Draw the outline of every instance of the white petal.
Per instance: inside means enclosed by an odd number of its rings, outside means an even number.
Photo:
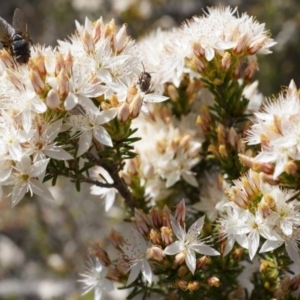
[[[202,229],[204,222],[204,220],[205,216],[204,216],[200,218],[191,225],[188,231],[186,236],[186,240],[190,241],[198,237]]]
[[[46,112],[47,108],[46,104],[40,99],[36,97],[35,98],[31,100],[31,109],[35,112],[39,114],[41,114],[45,112]]]
[[[207,61],[211,61],[214,57],[215,56],[215,52],[213,48],[211,47],[203,49],[205,50],[205,57]]]
[[[32,125],[32,115],[30,110],[29,109],[25,109],[24,111],[23,109],[22,116],[22,124],[24,128],[27,134],[30,130]]]
[[[66,160],[73,159],[72,155],[71,155],[66,151],[60,147],[58,146],[54,146],[50,148],[52,149],[45,150],[44,152],[48,157],[53,158],[59,160]]]
[[[157,94],[153,94],[149,93],[151,94],[146,94],[143,99],[143,101],[148,102],[157,103],[165,101],[169,99],[169,97],[164,96]]]
[[[193,250],[201,254],[207,255],[209,256],[213,256],[220,255],[220,253],[211,247],[207,245],[203,244],[193,244],[189,247]]]
[[[185,241],[186,233],[184,228],[182,228],[175,218],[176,217],[170,216],[171,220],[171,225],[174,233],[179,240],[183,242]]]
[[[135,281],[139,274],[142,266],[142,264],[143,263],[139,262],[137,264],[130,267],[131,270],[127,281],[127,286],[131,284],[131,283]]]
[[[112,147],[113,145],[112,140],[110,136],[104,127],[100,126],[98,126],[96,130],[93,131],[93,134],[96,139],[101,143],[104,145],[106,145]]]
[[[0,169],[0,182],[2,182],[6,180],[10,177],[12,171],[12,167],[8,168],[2,169]]]
[[[185,248],[184,243],[180,241],[175,241],[175,242],[168,246],[164,249],[164,254],[169,255],[174,255],[184,250]]]
[[[196,261],[195,252],[190,250],[191,249],[188,249],[187,254],[185,260],[185,261],[187,265],[187,267],[188,267],[192,274],[194,274],[196,266]]]
[[[262,246],[259,252],[260,253],[262,253],[272,251],[276,249],[282,245],[283,243],[283,241],[279,241],[267,240]]]
[[[144,260],[144,265],[142,269],[141,268],[142,272],[142,273],[144,277],[148,282],[150,285],[152,282],[153,274],[149,264],[147,260]]]
[[[283,219],[280,225],[280,227],[285,235],[287,236],[291,236],[293,232],[293,227],[291,222],[287,220]]]
[[[47,167],[48,164],[50,159],[48,158],[49,159],[40,160],[33,163],[29,169],[30,175],[33,177],[37,177],[44,172]]]
[[[229,235],[227,238],[226,244],[223,254],[223,256],[226,256],[232,249],[235,243],[235,239],[234,239],[233,235]]]
[[[20,200],[22,200],[24,196],[27,191],[27,185],[22,184],[18,184],[16,185],[15,185],[12,191],[12,195],[11,193],[12,199],[12,206],[14,206],[20,202]]]
[[[106,212],[111,208],[114,203],[116,195],[116,189],[112,188],[108,189],[105,190],[108,190],[105,197],[105,210]]]
[[[249,252],[249,256],[251,260],[253,259],[257,251],[259,244],[260,239],[260,235],[258,231],[259,230],[253,230],[248,236],[248,243],[249,249],[248,247]]]
[[[31,181],[32,192],[33,190],[34,194],[38,195],[44,199],[54,201],[54,199],[51,193],[47,187],[43,184],[37,180],[33,179]]]
[[[95,289],[94,300],[101,300],[102,296],[102,287],[96,286]]]
[[[180,173],[178,172],[171,172],[171,173],[167,175],[166,188],[168,188],[172,186],[178,181],[180,180]]]
[[[195,187],[198,187],[199,185],[194,175],[192,174],[190,174],[186,172],[182,173],[182,176],[185,181],[191,185]]]
[[[285,243],[285,248],[289,256],[294,262],[295,263],[300,267],[300,261],[299,250],[296,243],[295,242],[287,241]]]
[[[9,145],[8,144],[8,148],[9,154],[10,154],[12,159],[16,161],[20,161],[21,160],[23,155],[21,146],[19,145],[21,144],[16,143],[15,144]]]
[[[77,154],[77,157],[81,156],[81,155],[87,151],[91,144],[92,138],[92,132],[90,131],[85,131],[80,135],[79,142],[79,146]]]
[[[64,102],[64,107],[65,105],[66,110],[70,110],[74,108],[78,103],[78,98],[75,94],[71,93],[69,93]]]
[[[115,108],[111,108],[113,109],[110,109],[103,111],[100,112],[96,119],[96,123],[101,125],[106,123],[115,118],[117,114],[118,110]]]

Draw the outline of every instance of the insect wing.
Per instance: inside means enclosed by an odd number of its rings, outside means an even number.
[[[22,35],[25,40],[29,40],[28,30],[27,21],[25,16],[22,11],[18,8],[16,8],[14,12],[12,25],[16,32]]]
[[[13,35],[15,34],[15,31],[13,27],[9,24],[2,18],[0,16],[0,39],[2,43],[4,48],[9,48],[11,44]]]

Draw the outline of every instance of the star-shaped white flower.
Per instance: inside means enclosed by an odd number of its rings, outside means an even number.
[[[108,122],[114,118],[117,113],[117,109],[113,108],[107,110],[99,111],[95,106],[94,110],[87,108],[84,114],[76,115],[71,115],[67,120],[66,124],[81,132],[79,140],[79,146],[77,156],[81,156],[82,154],[86,152],[91,145],[93,136],[98,142],[104,145],[111,146],[113,145],[112,140],[109,134],[106,130],[102,125]]]
[[[105,212],[107,212],[113,205],[116,197],[118,193],[117,189],[113,188],[105,188],[94,185],[90,187],[91,194],[94,195],[99,195],[101,199],[103,199],[105,203]],[[94,176],[101,182],[106,182],[112,184],[113,182],[112,178],[111,177],[107,171],[102,167],[96,167],[94,173],[98,175]]]
[[[24,197],[25,193],[30,192],[31,197],[34,194],[38,195],[43,198],[49,200],[54,200],[54,199],[48,188],[41,182],[44,178],[37,179],[44,173],[50,159],[45,159],[34,162],[33,163],[28,156],[24,156],[21,161],[16,163],[15,170],[13,177],[7,180],[6,184],[13,184],[14,186],[11,194],[12,196],[12,205],[15,205]]]
[[[134,240],[134,244],[125,244],[121,247],[124,253],[125,258],[129,263],[130,267],[129,268],[130,272],[127,283],[127,286],[131,284],[134,280],[135,281],[141,271],[146,280],[151,284],[153,279],[153,274],[150,266],[148,260],[147,249],[148,249],[146,241],[143,237],[138,231],[135,230],[131,233]]]
[[[94,300],[100,300],[102,297],[103,290],[108,291],[112,291],[114,288],[113,284],[106,277],[107,272],[107,268],[101,265],[99,261],[97,259],[95,263],[91,258],[88,264],[88,268],[86,272],[81,274],[80,275],[84,278],[78,281],[85,283],[83,296],[93,289],[95,290]]]
[[[202,229],[204,222],[204,216],[193,223],[186,234],[185,228],[182,228],[178,222],[173,218],[171,220],[172,229],[178,240],[173,243],[165,248],[164,254],[169,255],[174,255],[184,251],[186,255],[185,260],[187,266],[194,275],[196,267],[196,257],[195,252],[206,255],[213,256],[221,254],[214,249],[207,245],[205,245],[203,241],[199,240],[199,235]]]

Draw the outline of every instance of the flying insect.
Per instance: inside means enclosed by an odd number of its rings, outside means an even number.
[[[14,12],[13,18],[12,25],[11,25],[2,18],[0,16],[0,40],[3,44],[3,48],[9,53],[18,64],[26,64],[30,57],[30,45],[32,42],[29,37],[28,30],[27,21],[22,11],[17,7]]]

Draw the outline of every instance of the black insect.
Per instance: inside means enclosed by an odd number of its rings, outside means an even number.
[[[142,92],[147,92],[149,90],[151,82],[151,77],[150,73],[146,72],[144,66],[144,65],[142,62],[143,68],[143,72],[139,75],[137,83],[139,87]]]
[[[30,57],[30,51],[29,44],[33,42],[29,38],[27,22],[25,17],[23,13],[20,9],[16,8],[14,12],[12,26],[8,23],[2,18],[0,16],[0,40],[3,44],[3,48],[7,50],[9,54],[13,57],[18,64],[26,64]]]

